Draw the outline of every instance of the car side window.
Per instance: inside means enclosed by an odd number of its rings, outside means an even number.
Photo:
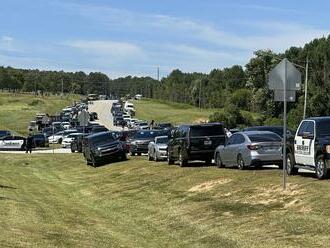
[[[229,138],[227,144],[227,145],[231,145],[235,144],[236,139],[237,135],[233,134],[235,135],[233,135],[230,137]]]
[[[245,141],[245,137],[243,135],[239,134],[238,136],[237,134],[237,137],[235,141],[235,144],[243,144]]]
[[[314,123],[315,122],[309,121],[306,127],[305,132],[310,134],[314,135]]]
[[[302,137],[304,133],[304,131],[305,133],[308,125],[308,123],[309,122],[305,121],[300,125],[300,127],[298,131],[297,135]]]

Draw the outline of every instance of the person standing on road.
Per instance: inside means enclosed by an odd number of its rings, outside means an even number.
[[[149,129],[152,130],[153,130],[155,126],[155,122],[156,121],[152,120],[149,125]]]
[[[30,133],[28,137],[27,136],[26,145],[26,153],[30,153],[30,154],[32,153],[32,149],[34,140],[32,135]]]

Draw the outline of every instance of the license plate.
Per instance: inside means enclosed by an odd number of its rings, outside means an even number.
[[[205,142],[204,140],[204,145],[212,145],[212,141],[210,140],[206,140]]]

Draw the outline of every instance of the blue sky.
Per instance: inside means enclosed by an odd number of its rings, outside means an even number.
[[[0,65],[22,68],[35,68],[49,70],[80,71],[101,71],[113,78],[129,75],[156,77],[157,67],[160,67],[161,76],[165,76],[172,70],[177,68],[186,72],[208,72],[214,68],[228,67],[237,64],[245,65],[255,50],[268,48],[280,53],[291,46],[301,46],[313,39],[329,35],[330,17],[328,13],[330,5],[327,1],[289,1],[279,0],[275,1],[239,0],[234,1],[198,0],[93,0],[2,0],[0,12]]]

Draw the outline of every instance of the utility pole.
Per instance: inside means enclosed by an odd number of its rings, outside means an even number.
[[[201,112],[201,85],[202,81],[200,78],[199,92],[199,108]]]
[[[305,75],[305,90],[304,94],[305,92],[304,99],[304,106],[303,119],[307,118],[306,117],[307,102],[307,98],[308,84],[308,70],[309,64],[308,55],[306,60]]]
[[[157,79],[159,82],[160,78],[160,71],[158,66],[157,68]]]
[[[61,80],[61,84],[62,82],[61,87],[61,99],[63,96],[64,86],[63,79],[62,77]]]

